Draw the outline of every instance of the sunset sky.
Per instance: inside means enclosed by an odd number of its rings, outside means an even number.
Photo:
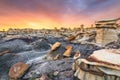
[[[0,30],[4,29],[13,28],[32,28],[36,29],[43,28],[50,28],[59,27],[57,28],[64,27],[77,27],[82,24],[86,25],[86,27],[87,27],[92,24],[94,24],[95,21],[98,20],[106,18],[116,18],[120,17],[120,0],[0,0]]]

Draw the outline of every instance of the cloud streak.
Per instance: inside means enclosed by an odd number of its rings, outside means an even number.
[[[120,13],[119,15],[120,9],[120,0],[0,0],[0,19],[1,17],[0,23],[8,23],[12,22],[12,23],[16,22],[20,23],[19,22],[31,21],[44,22],[56,22],[62,24],[81,24],[83,23],[88,24],[92,23],[96,20],[103,18],[114,17],[120,17]]]

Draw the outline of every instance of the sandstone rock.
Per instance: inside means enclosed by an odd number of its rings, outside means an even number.
[[[60,48],[61,43],[59,42],[57,42],[53,44],[51,48],[51,51],[53,51],[57,49],[59,46]]]
[[[70,47],[71,48],[66,47],[68,48],[63,54],[64,57],[70,57],[71,56],[72,48]]]
[[[116,49],[109,49],[111,50],[107,49],[101,49],[103,50],[99,50],[92,52],[94,53],[90,55],[86,60],[84,58],[83,62],[84,61],[92,65],[92,64],[96,65],[100,66],[98,65],[111,68],[120,70],[120,50]]]
[[[120,80],[120,67],[119,69],[120,63],[119,65],[120,61],[119,63],[120,53],[119,55],[120,51],[119,50],[111,49],[113,50],[101,49],[103,50],[94,51],[93,54],[92,54],[88,57],[85,59],[77,59],[73,65],[73,67],[74,65],[73,70],[75,70],[75,72],[74,76],[78,77],[81,80]]]
[[[15,64],[10,68],[9,73],[8,75],[10,79],[14,79],[15,80],[21,77],[25,72],[28,68],[28,65],[22,62],[19,62]]]

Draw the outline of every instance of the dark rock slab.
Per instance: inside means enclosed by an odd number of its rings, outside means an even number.
[[[66,78],[73,78],[73,75],[72,66],[71,66],[74,60],[72,59],[62,59],[64,60],[51,61],[45,60],[41,60],[37,62],[33,62],[32,66],[29,70],[27,74],[25,75],[23,79],[29,79],[30,77],[34,77],[35,78],[39,77],[43,74],[46,74],[51,75],[49,74],[53,75],[54,72],[57,71],[58,73],[57,77],[54,77],[54,79],[57,78],[57,80],[64,80]]]

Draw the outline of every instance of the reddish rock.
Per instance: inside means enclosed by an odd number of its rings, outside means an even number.
[[[19,62],[15,64],[10,68],[8,76],[11,77],[9,78],[15,80],[21,77],[28,68],[28,65],[22,62]]]

